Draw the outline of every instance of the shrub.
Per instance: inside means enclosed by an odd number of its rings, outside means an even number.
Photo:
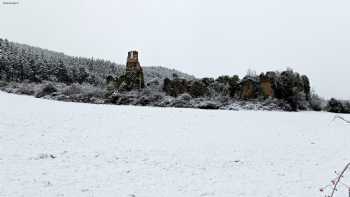
[[[304,110],[308,109],[309,104],[306,99],[306,96],[304,92],[297,92],[296,95],[294,95],[288,98],[287,100],[292,108],[292,111]]]
[[[4,87],[8,85],[8,83],[4,81],[0,81],[0,87]]]
[[[304,90],[305,96],[306,94],[306,100],[310,100],[311,95],[310,94],[310,90],[311,90],[309,78],[305,75],[302,75],[301,77],[302,83]]]
[[[221,96],[229,96],[230,94],[230,88],[228,84],[226,84],[215,81],[214,83],[210,84],[209,88],[208,86],[209,91],[209,95],[212,97]]]
[[[163,91],[165,91],[167,95],[174,96],[172,97],[177,97],[177,96],[186,92],[187,90],[187,81],[184,79],[178,79],[170,80],[169,78],[165,78],[167,79],[164,79],[163,87]]]
[[[286,100],[291,106],[293,111],[295,111],[299,109],[305,109],[306,105],[305,107],[306,102],[304,101],[308,101],[310,96],[310,86],[309,79],[305,76],[300,76],[299,73],[293,72],[293,70],[289,69],[280,74],[277,78],[274,90],[275,90],[275,94],[277,98]]]
[[[344,107],[342,103],[342,102],[339,101],[333,98],[331,98],[328,102],[327,106],[326,108],[328,112],[339,113],[344,113],[345,109],[344,111]]]
[[[63,89],[62,93],[67,96],[69,96],[79,94],[83,92],[81,86],[78,84],[75,83],[71,85],[66,87],[66,88]]]
[[[231,76],[225,75],[224,76],[220,76],[214,81],[218,81],[217,82],[226,84],[229,83],[230,77]]]
[[[230,78],[228,84],[229,84],[229,88],[230,96],[233,97],[235,96],[238,89],[240,80],[238,76],[236,75],[234,75],[234,76]]]
[[[215,81],[215,83],[210,84],[213,86],[210,88],[214,88],[214,91],[219,94],[224,96],[228,95],[232,97],[234,97],[236,94],[239,88],[239,84],[240,80],[238,76],[236,75],[235,75],[231,77],[227,75],[223,75],[225,76],[219,76]],[[219,85],[220,84],[222,85]]]
[[[109,75],[108,77],[107,75],[106,82],[108,84],[114,81],[115,79],[114,80],[113,76]]]
[[[188,91],[191,96],[197,98],[197,97],[201,97],[207,95],[208,93],[208,89],[203,82],[199,81],[195,80],[197,81],[192,81],[189,85],[189,91]]]
[[[105,96],[107,92],[106,90],[97,86],[93,86],[88,84],[82,84],[82,85],[75,83],[63,89],[62,93],[67,96],[76,96],[78,95],[82,97],[86,97],[89,98],[94,97],[101,98],[105,97]]]
[[[317,111],[321,111],[324,107],[325,100],[317,95],[318,94],[312,93],[310,97],[310,106],[312,110]]]
[[[47,84],[43,86],[42,87],[36,94],[35,97],[40,98],[53,93],[56,92],[57,92],[57,88],[50,83]]]
[[[211,84],[215,82],[214,78],[203,78],[201,79],[202,83],[204,83],[206,87],[207,85],[207,87]]]
[[[17,84],[18,88],[15,91],[16,94],[33,95],[35,94],[35,84],[23,83],[21,84]]]
[[[344,102],[344,106],[343,104],[344,109],[344,113],[350,113],[350,102],[348,101]]]

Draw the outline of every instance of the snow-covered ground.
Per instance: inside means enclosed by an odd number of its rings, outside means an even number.
[[[194,109],[176,109],[67,103],[37,99],[29,97],[0,93],[0,197],[48,197],[55,196],[78,197],[192,197],[198,196],[239,197],[284,197],[323,196],[319,191],[320,187],[326,185],[334,176],[334,170],[341,170],[350,159],[350,126],[339,120],[333,121],[334,114],[310,112],[289,113],[284,112],[240,111],[209,111]]]

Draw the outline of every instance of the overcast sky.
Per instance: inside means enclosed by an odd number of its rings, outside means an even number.
[[[68,55],[101,58],[111,60],[120,63],[125,63],[128,50],[135,49],[140,50],[140,59],[143,66],[160,65],[180,70],[194,75],[198,77],[211,76],[215,77],[224,74],[235,74],[244,75],[249,68],[259,72],[273,70],[282,70],[289,67],[310,77],[312,86],[320,95],[328,98],[332,96],[342,98],[350,99],[350,0],[183,0],[18,0],[19,4],[15,5],[0,4],[0,37],[15,41],[62,52]]]

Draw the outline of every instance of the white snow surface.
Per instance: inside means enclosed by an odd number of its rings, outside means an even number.
[[[69,103],[38,99],[26,96],[13,95],[0,92],[0,197],[49,197],[53,196],[78,197],[200,197],[208,196],[229,197],[284,197],[325,196],[318,190],[335,177],[334,170],[341,170],[350,159],[350,125],[338,120],[332,121],[334,114],[317,112],[299,112],[231,111],[141,107]],[[340,189],[338,196],[345,195]],[[342,117],[350,119],[348,115]]]

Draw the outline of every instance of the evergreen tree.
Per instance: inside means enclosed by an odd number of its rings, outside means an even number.
[[[56,77],[59,82],[68,83],[70,83],[71,82],[69,78],[67,69],[63,62],[64,61],[60,61],[57,66],[56,69]]]

